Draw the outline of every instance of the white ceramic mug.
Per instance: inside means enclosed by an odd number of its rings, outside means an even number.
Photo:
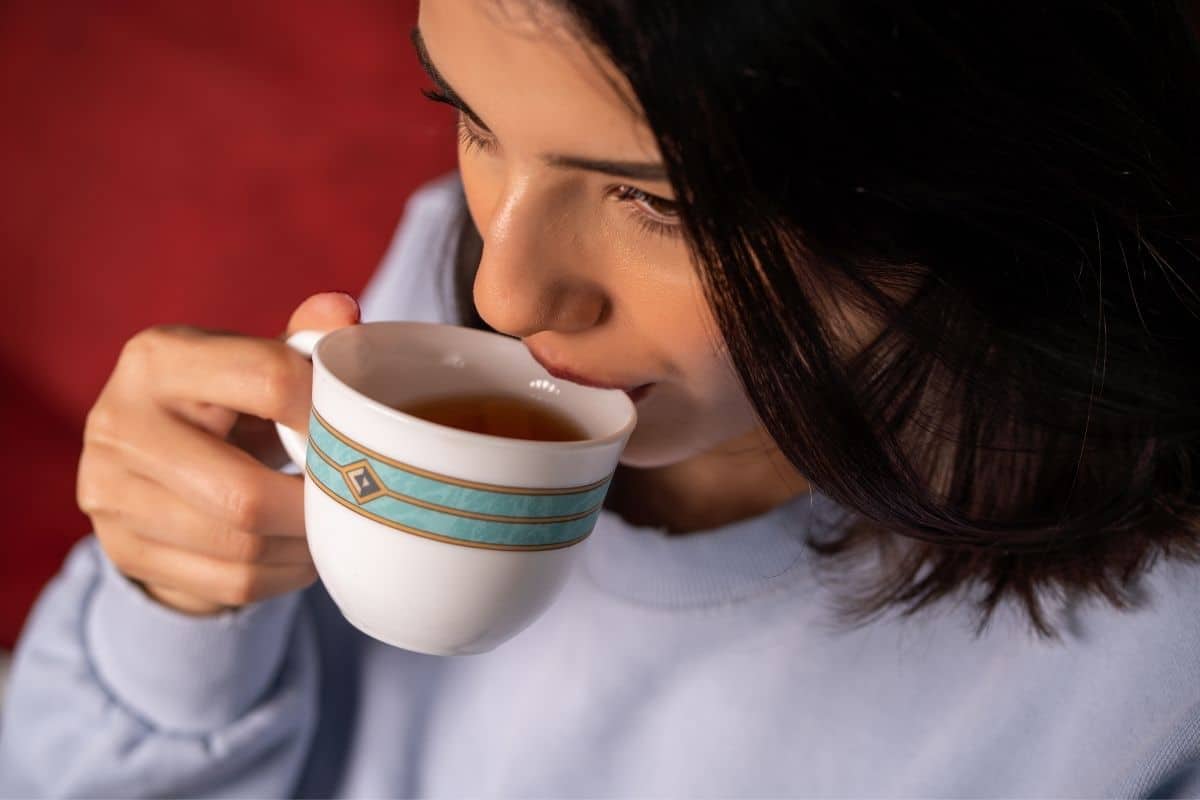
[[[489,651],[527,627],[549,606],[563,585],[578,547],[591,532],[620,455],[636,422],[636,409],[625,392],[584,387],[549,375],[518,340],[488,332],[447,325],[416,322],[370,322],[329,332],[302,331],[289,337],[288,344],[313,360],[312,410],[307,437],[277,423],[279,435],[292,460],[304,470],[306,538],[321,580],[344,616],[360,630],[388,644],[427,654],[458,655]],[[514,395],[553,407],[580,426],[588,438],[576,441],[536,441],[479,434],[427,421],[393,408],[436,398],[483,393]]]

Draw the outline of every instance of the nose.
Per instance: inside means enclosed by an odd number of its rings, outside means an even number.
[[[549,330],[565,333],[578,333],[600,324],[610,303],[594,268],[590,270],[587,249],[578,213],[558,194],[526,183],[504,188],[488,220],[481,220],[482,254],[473,289],[474,301],[481,317],[496,330],[521,338]]]

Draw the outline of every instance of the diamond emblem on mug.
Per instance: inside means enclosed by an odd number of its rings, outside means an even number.
[[[361,504],[374,499],[387,493],[387,490],[368,462],[360,461],[342,467],[341,472],[355,499]]]

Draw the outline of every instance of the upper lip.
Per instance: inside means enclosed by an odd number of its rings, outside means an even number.
[[[605,389],[619,389],[627,392],[645,384],[639,383],[614,383],[585,376],[575,371],[554,364],[543,357],[528,342],[524,343],[534,359],[554,377],[591,387]]]

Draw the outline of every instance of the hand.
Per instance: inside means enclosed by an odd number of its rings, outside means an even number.
[[[280,340],[256,338],[180,325],[163,325],[144,330],[128,340],[111,375],[87,417],[77,480],[77,504],[92,522],[100,543],[116,566],[160,603],[190,614],[210,614],[306,587],[317,578],[305,539],[302,478],[277,472],[269,459],[240,447],[278,422],[300,431],[307,429],[311,398],[312,364]],[[285,337],[300,329],[332,330],[358,322],[358,306],[347,294],[325,293],[310,297],[292,314]]]

